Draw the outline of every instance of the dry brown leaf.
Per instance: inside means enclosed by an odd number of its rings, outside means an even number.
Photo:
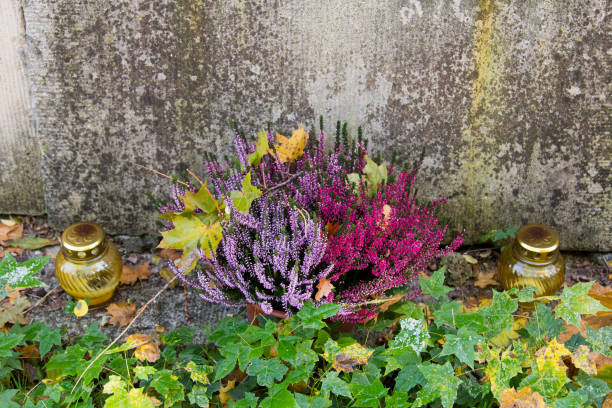
[[[114,325],[119,327],[123,327],[127,325],[130,321],[132,317],[136,312],[136,304],[129,304],[125,302],[119,302],[117,303],[112,303],[107,307],[107,311],[110,316],[109,324]]]
[[[612,287],[602,286],[599,282],[595,282],[594,284],[588,292],[589,296],[598,300],[602,303],[602,305],[608,308],[612,308]]]
[[[612,408],[612,393],[609,393],[606,398],[602,406],[602,408]],[[612,277],[610,278],[611,280],[612,278]]]
[[[498,281],[494,279],[495,275],[495,271],[488,273],[480,272],[477,277],[476,281],[473,285],[481,288],[485,288],[489,286],[495,286],[500,285]]]
[[[316,286],[318,290],[316,294],[315,295],[315,300],[318,301],[322,298],[327,297],[329,294],[334,288],[334,287],[329,280],[328,281],[326,277],[323,277]]]
[[[33,345],[20,346],[16,346],[15,349],[17,352],[21,353],[22,357],[28,359],[39,359],[40,357],[40,352],[38,348],[35,344],[31,344]]]
[[[14,299],[5,300],[0,306],[0,327],[2,327],[7,323],[14,323],[26,324],[28,320],[24,317],[23,312],[27,310],[31,305],[31,304],[26,297],[21,297],[21,296]]]
[[[233,390],[231,389],[235,388],[236,380],[229,380],[226,385],[221,387],[219,391],[219,400],[225,408],[226,407],[228,406],[228,402],[233,398],[228,394],[228,391]]]
[[[174,249],[164,248],[159,252],[159,256],[164,260],[169,260],[174,261],[180,258],[181,258],[181,254],[176,250]]]
[[[380,312],[382,313],[387,311],[389,307],[403,299],[405,295],[399,293],[388,299],[385,303],[382,304],[380,308]]]
[[[514,388],[506,389],[500,393],[500,408],[546,408],[546,405],[541,395],[537,392],[532,392],[530,387],[523,387],[517,392]]]
[[[340,224],[338,223],[333,223],[327,222],[325,228],[327,235],[327,239],[330,239],[338,230],[340,228]]]
[[[155,363],[160,357],[160,350],[155,342],[151,342],[142,345],[137,348],[134,353],[135,357],[141,361],[145,360],[151,363]]]
[[[146,263],[138,265],[134,268],[130,267],[126,265],[123,265],[120,283],[129,285],[133,285],[137,280],[148,280],[152,272],[149,268],[149,262]]]
[[[12,239],[22,238],[23,234],[23,223],[19,223],[11,226],[3,224],[0,224],[0,241],[4,241]]]
[[[146,396],[151,402],[154,407],[162,406],[163,402],[152,396],[150,396],[146,395]]]

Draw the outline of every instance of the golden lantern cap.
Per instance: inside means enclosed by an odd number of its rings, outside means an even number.
[[[61,243],[64,248],[72,252],[87,252],[103,244],[105,239],[105,234],[101,227],[97,224],[92,222],[80,222],[71,225],[64,231],[61,237]]]
[[[549,253],[558,249],[559,245],[559,236],[555,230],[547,226],[536,224],[528,224],[519,229],[516,234],[516,241],[521,247],[529,251],[537,253]]]

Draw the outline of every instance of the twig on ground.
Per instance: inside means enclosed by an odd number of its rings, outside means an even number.
[[[304,175],[304,172],[300,172],[291,176],[291,177],[284,181],[280,183],[270,187],[270,188],[264,191],[264,193],[268,193],[275,190],[280,188],[289,183],[294,179],[300,176]]]
[[[32,306],[24,311],[23,314],[24,315],[30,311],[37,307],[45,301],[48,296],[52,293],[58,288],[59,288],[59,285],[56,286],[50,290],[40,299]]]
[[[165,286],[160,289],[150,300],[146,302],[132,319],[122,332],[103,350],[97,354],[97,356],[93,359],[77,379],[71,391],[71,395],[85,374],[101,356],[113,346],[130,328],[137,319],[146,309],[151,303],[153,303],[162,292],[169,287],[172,282],[178,278],[176,276],[167,282]]]
[[[165,174],[153,169],[137,163],[135,163],[135,165],[142,168],[150,171],[156,174],[171,180],[175,180],[173,178]],[[183,182],[179,180],[177,180],[175,181],[187,187],[190,187],[188,183]]]

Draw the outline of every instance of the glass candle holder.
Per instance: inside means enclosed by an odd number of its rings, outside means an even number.
[[[61,249],[56,258],[55,267],[57,279],[64,290],[73,297],[77,299],[90,298],[90,305],[98,305],[106,302],[111,299],[120,279],[122,268],[121,257],[115,245],[106,239],[104,232],[99,225],[91,222],[79,222],[68,227],[61,236]]]
[[[558,249],[559,245],[559,237],[555,230],[543,225],[529,224],[522,227],[517,231],[514,242],[504,248],[498,262],[498,278],[506,290],[514,288],[536,287],[534,297],[554,295],[564,282],[565,276],[565,262]],[[533,307],[533,303],[522,306]]]

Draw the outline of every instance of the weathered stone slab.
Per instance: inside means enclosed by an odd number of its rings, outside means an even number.
[[[228,152],[227,116],[231,116],[246,129],[256,129],[270,120],[276,128],[288,130],[301,122],[313,128],[322,113],[330,130],[337,119],[348,120],[352,131],[361,123],[374,145],[389,156],[394,148],[402,160],[415,160],[424,146],[427,153],[419,181],[422,197],[449,196],[446,213],[457,231],[464,228],[469,242],[490,229],[531,222],[547,223],[560,231],[564,249],[609,250],[612,243],[610,165],[610,79],[607,4],[605,0],[522,1],[398,0],[384,1],[212,1],[194,0],[126,1],[24,0],[28,70],[43,154],[43,178],[50,221],[60,228],[78,219],[98,220],[110,233],[140,234],[154,230],[153,212],[144,193],[167,191],[168,182],[133,165],[137,162],[170,174],[190,168],[198,173],[202,151]]]
[[[0,213],[42,214],[45,209],[40,168],[40,151],[35,136],[34,126],[23,58],[25,43],[25,29],[18,0],[4,0],[0,8],[0,166]]]

